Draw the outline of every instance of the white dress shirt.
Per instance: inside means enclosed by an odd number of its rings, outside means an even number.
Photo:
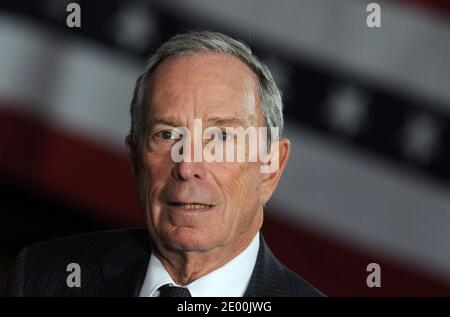
[[[221,267],[203,276],[189,284],[184,286],[188,288],[193,297],[242,297],[244,294],[250,280],[256,261],[259,248],[259,231],[248,246],[238,255]],[[179,287],[173,280],[158,258],[152,252],[147,269],[146,274],[139,296],[142,297],[158,297],[160,287],[166,284],[171,284]]]

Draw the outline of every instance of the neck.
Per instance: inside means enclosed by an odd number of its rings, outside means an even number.
[[[217,247],[207,251],[176,251],[170,250],[162,246],[159,246],[153,250],[157,250],[156,255],[172,278],[177,285],[187,285],[207,274],[221,267],[238,255],[247,248],[261,227],[262,219],[254,229],[246,228],[233,242],[223,246]]]

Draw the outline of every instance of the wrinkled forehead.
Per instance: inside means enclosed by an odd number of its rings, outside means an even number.
[[[237,57],[228,54],[206,53],[196,53],[194,54],[171,57],[162,62],[155,70],[148,83],[148,91],[146,101],[144,105],[147,109],[147,120],[154,118],[177,117],[181,120],[192,120],[196,118],[206,119],[212,117],[237,118],[249,125],[260,125],[264,122],[261,111],[257,77],[251,69]]]

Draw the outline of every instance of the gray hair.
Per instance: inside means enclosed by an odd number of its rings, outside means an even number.
[[[130,109],[131,119],[131,127],[130,134],[134,141],[137,142],[141,124],[141,107],[144,97],[146,84],[158,65],[168,58],[174,56],[188,55],[200,52],[206,52],[228,54],[235,56],[248,65],[255,74],[258,81],[259,98],[261,105],[264,118],[264,123],[268,130],[268,144],[270,147],[271,141],[271,127],[278,127],[280,137],[282,134],[284,123],[282,110],[283,106],[281,92],[277,86],[268,67],[253,54],[249,46],[244,43],[218,32],[203,31],[201,32],[192,32],[176,35],[171,38],[160,46],[152,56],[146,61],[143,71],[138,78],[136,82]]]

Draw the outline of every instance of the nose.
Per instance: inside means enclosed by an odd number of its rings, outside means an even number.
[[[176,179],[181,181],[196,180],[194,179],[200,180],[205,179],[207,171],[206,170],[205,162],[187,162],[183,161],[176,163],[172,171],[172,176]]]

